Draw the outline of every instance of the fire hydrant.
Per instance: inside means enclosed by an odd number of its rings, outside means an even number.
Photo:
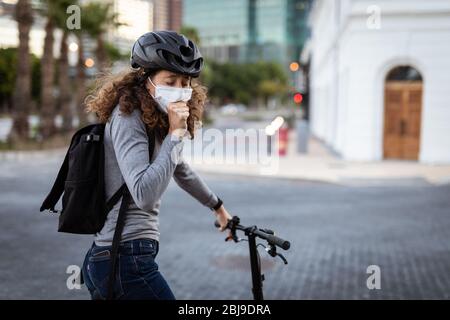
[[[289,129],[287,125],[283,125],[283,126],[279,128],[278,133],[278,155],[281,156],[286,156],[288,147],[289,133]]]

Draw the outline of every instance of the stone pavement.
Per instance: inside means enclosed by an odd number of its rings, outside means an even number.
[[[450,299],[450,196],[450,185],[412,184],[373,186],[344,186],[335,184],[282,179],[249,178],[244,176],[202,175],[210,187],[223,198],[231,214],[240,215],[242,223],[274,228],[278,235],[291,241],[291,249],[284,253],[289,262],[285,267],[280,260],[273,260],[261,251],[265,276],[264,288],[265,298],[273,299]],[[59,168],[62,157],[43,157],[32,160],[2,160],[0,167],[0,222],[2,229],[0,236],[0,299],[89,299],[89,294],[84,286],[79,290],[69,290],[66,285],[68,266],[80,264],[92,240],[90,236],[57,233],[57,216],[39,212],[39,206],[47,193]],[[157,260],[160,268],[178,299],[252,299],[247,243],[225,243],[224,235],[213,228],[213,215],[172,182],[163,197],[160,217],[161,247]],[[369,290],[366,285],[369,265],[378,265],[381,271],[381,289]]]

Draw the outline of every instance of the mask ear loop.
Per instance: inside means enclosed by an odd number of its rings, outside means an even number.
[[[152,81],[150,77],[151,71],[146,71],[144,74],[142,80],[141,78],[142,83],[147,82],[145,81],[149,81],[154,87],[156,90],[156,87]],[[156,98],[149,92],[150,96],[154,99],[152,100],[156,100]]]
[[[156,90],[156,86],[152,81],[150,77],[147,77],[147,79]]]
[[[147,82],[148,80],[155,89],[155,95],[156,93],[156,87],[152,81],[150,77],[147,77]],[[150,96],[154,99],[152,100],[156,100],[155,96],[152,95],[151,92],[149,92]]]

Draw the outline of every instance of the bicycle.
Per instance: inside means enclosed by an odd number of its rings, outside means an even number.
[[[261,272],[260,256],[257,248],[260,246],[264,247],[266,251],[270,256],[275,257],[279,256],[283,260],[284,264],[288,264],[286,258],[275,250],[277,246],[287,251],[290,247],[290,242],[276,236],[273,230],[267,229],[259,229],[256,225],[247,227],[240,224],[240,218],[237,216],[233,216],[231,220],[228,221],[226,229],[230,229],[232,235],[225,239],[225,241],[232,240],[235,242],[248,241],[249,245],[250,261],[252,277],[252,283],[253,287],[252,289],[254,300],[264,300],[263,295],[263,286],[262,282],[266,279]],[[243,231],[248,238],[248,239],[239,238],[236,234],[237,230]],[[256,237],[260,238],[267,241],[268,247],[260,243],[256,244]],[[218,221],[215,221],[215,227],[220,227]]]

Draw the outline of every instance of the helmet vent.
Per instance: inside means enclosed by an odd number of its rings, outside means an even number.
[[[180,46],[179,49],[182,55],[185,56],[191,56],[192,54],[192,49],[190,47],[184,46]]]

